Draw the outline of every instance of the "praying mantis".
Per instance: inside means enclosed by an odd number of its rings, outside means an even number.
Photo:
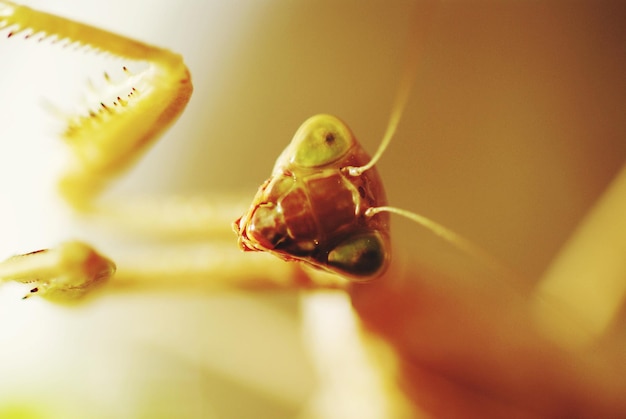
[[[398,255],[383,277],[358,286],[350,287],[346,293],[367,330],[375,332],[369,344],[380,351],[379,366],[391,358],[386,374],[401,376],[399,389],[396,381],[382,381],[381,393],[365,393],[370,401],[369,412],[375,411],[382,417],[413,417],[417,416],[462,417],[507,416],[512,413],[522,417],[547,416],[607,416],[624,411],[620,399],[620,357],[611,358],[611,347],[592,356],[586,350],[552,342],[530,318],[532,312],[527,290],[521,291],[506,280],[479,279],[471,283],[424,269],[415,271],[415,266],[399,264],[403,256]],[[343,388],[338,388],[331,379],[325,389],[325,396],[335,394],[330,407],[324,404],[324,396],[311,410],[321,417],[332,417],[334,407],[336,417],[343,417],[338,401],[361,405],[363,399],[350,400],[350,387],[363,382],[348,375]],[[282,270],[283,262],[264,259],[259,265]],[[303,275],[297,268],[295,273],[291,268],[276,276],[297,277]],[[243,253],[237,263],[245,264],[251,255]],[[82,188],[78,198],[93,190],[87,186]],[[547,373],[549,380],[537,383],[537,377]],[[329,281],[336,287],[335,277],[324,277],[321,281]],[[119,274],[123,274],[124,264],[114,259],[119,267]],[[299,280],[283,285],[289,288],[297,285]],[[511,347],[520,350],[524,356],[513,353]],[[383,406],[379,412],[373,408],[380,402]],[[229,214],[232,221],[242,212]],[[570,324],[565,324],[564,329],[576,328]],[[46,254],[34,253],[34,259]],[[350,367],[349,358],[342,360]],[[86,205],[78,200],[78,208]],[[537,393],[529,392],[534,386]],[[342,319],[339,313],[334,320]],[[503,367],[507,374],[500,374]],[[460,322],[466,327],[457,327]],[[483,344],[495,341],[494,345]]]

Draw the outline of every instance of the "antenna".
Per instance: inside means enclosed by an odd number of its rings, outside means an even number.
[[[376,165],[390,143],[396,131],[405,108],[417,75],[418,65],[427,34],[430,33],[430,27],[435,19],[431,16],[427,21],[430,24],[420,27],[412,23],[409,30],[407,49],[407,61],[402,74],[390,116],[388,125],[378,149],[368,163],[362,166],[349,166],[341,169],[351,176],[359,176]],[[426,229],[466,254],[480,261],[495,271],[509,275],[513,274],[512,270],[502,264],[503,263],[479,246],[438,223],[426,217],[410,211],[391,206],[369,207],[365,212],[365,217],[372,217],[381,212],[386,212],[399,215],[412,221]],[[428,10],[432,15],[436,12],[436,7],[432,7]],[[416,8],[415,14],[425,12]]]
[[[391,206],[382,206],[378,207],[370,207],[365,212],[365,217],[372,217],[381,212],[386,212],[399,215],[416,223],[457,248],[457,249],[474,258],[499,273],[505,274],[508,276],[515,276],[514,271],[502,264],[504,263],[476,244],[442,225],[426,217],[410,211]]]
[[[430,32],[430,28],[435,18],[431,17],[426,19],[422,18],[421,21],[428,21],[427,25],[420,26],[414,23],[417,19],[413,19],[409,24],[409,32],[407,38],[406,53],[407,59],[400,80],[387,127],[382,140],[378,148],[368,163],[362,166],[349,166],[342,169],[351,176],[356,177],[375,166],[387,148],[396,131],[405,108],[417,75],[418,64],[421,62],[421,53],[425,44],[425,39]],[[434,14],[436,7],[429,7],[428,10],[422,10],[415,5],[414,16],[421,16],[428,13]]]

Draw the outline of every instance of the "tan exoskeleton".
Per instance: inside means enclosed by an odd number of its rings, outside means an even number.
[[[338,275],[305,274],[293,264],[284,270],[282,262],[264,259],[257,265],[247,263],[253,255],[242,253],[232,267],[219,270],[219,281],[232,286],[255,287],[338,289],[344,303],[348,297],[353,311],[370,333],[367,341],[381,354],[358,365],[375,373],[338,378],[333,366],[326,365],[327,392],[355,397],[348,404],[372,406],[378,417],[615,417],[623,416],[626,411],[623,355],[615,350],[617,344],[597,351],[595,345],[621,305],[621,287],[606,311],[566,309],[545,302],[543,293],[519,285],[489,261],[490,274],[506,279],[498,282],[487,277],[478,282],[448,281],[444,275],[429,274],[390,259],[388,215],[383,188],[373,166],[379,156],[370,160],[345,124],[331,116],[318,116],[304,123],[277,163],[271,178],[262,186],[249,211],[235,223],[242,248],[274,253],[286,260],[299,260]],[[61,195],[79,212],[103,214],[96,199],[109,183],[126,170],[183,111],[192,91],[190,74],[179,55],[88,26],[2,0],[0,4],[0,24],[10,38],[25,37],[74,42],[130,60],[146,61],[149,68],[113,86],[112,102],[102,102],[69,120],[64,136],[75,160],[60,182]],[[56,248],[16,256],[0,264],[0,278],[32,283],[31,293],[56,300],[78,298],[106,281],[116,282],[114,263],[85,243],[71,241]],[[402,211],[482,262],[483,253],[442,227]],[[308,417],[333,418],[333,399],[325,394],[312,402]],[[255,269],[272,271],[260,281],[249,273]],[[192,226],[221,218],[204,213]],[[140,211],[152,224],[156,221],[154,213]],[[568,336],[556,339],[557,330]],[[121,274],[125,264],[116,261]],[[571,319],[584,318],[579,326]]]

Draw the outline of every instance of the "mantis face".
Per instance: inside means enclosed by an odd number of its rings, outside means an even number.
[[[283,259],[302,261],[317,268],[323,269],[358,280],[379,275],[385,270],[389,257],[389,230],[388,215],[380,214],[370,217],[365,214],[369,208],[385,205],[385,196],[381,181],[376,171],[372,170],[358,176],[351,176],[345,168],[367,164],[371,159],[356,140],[349,128],[341,120],[329,115],[318,115],[310,118],[301,125],[291,142],[277,160],[270,178],[262,185],[254,198],[250,209],[234,223],[241,249],[248,251],[267,251]]]
[[[566,310],[553,315],[535,310],[534,301],[544,302],[542,292],[521,295],[505,281],[490,281],[495,275],[476,278],[465,272],[454,278],[422,272],[418,266],[402,267],[399,262],[389,263],[389,236],[386,214],[380,212],[386,206],[384,190],[373,167],[356,174],[349,168],[368,166],[369,159],[344,124],[331,117],[319,116],[305,123],[278,161],[270,179],[261,187],[250,208],[237,222],[236,228],[240,235],[240,244],[244,249],[258,251],[242,254],[236,247],[234,238],[228,227],[237,214],[242,214],[244,206],[228,213],[226,220],[220,218],[218,212],[205,211],[201,206],[191,206],[193,214],[208,222],[193,223],[194,231],[199,232],[198,225],[223,226],[226,239],[197,257],[202,262],[213,259],[218,269],[197,274],[198,284],[207,288],[221,280],[235,286],[263,275],[277,281],[282,277],[285,282],[274,284],[292,290],[296,287],[293,272],[277,271],[293,266],[275,258],[262,259],[264,252],[276,255],[283,259],[300,261],[356,280],[375,277],[388,268],[383,278],[349,287],[346,292],[321,293],[303,292],[304,308],[311,310],[313,303],[320,303],[318,312],[307,312],[326,316],[311,317],[305,328],[316,325],[320,334],[312,334],[307,347],[330,362],[320,363],[323,378],[329,381],[317,386],[333,398],[318,397],[328,401],[330,415],[317,417],[365,417],[358,414],[351,416],[336,411],[345,400],[352,400],[357,407],[364,406],[368,409],[376,404],[375,397],[387,398],[391,407],[403,394],[401,390],[410,391],[412,406],[430,408],[435,400],[438,409],[452,408],[455,413],[433,412],[432,417],[462,416],[467,417],[510,417],[528,412],[528,417],[578,416],[583,417],[624,417],[626,410],[623,401],[624,378],[623,357],[623,340],[616,340],[616,344],[601,352],[604,342],[611,343],[612,336],[602,332],[605,325],[622,330],[623,320],[613,313],[623,307],[623,271],[617,272],[621,279],[615,281],[615,286],[608,286],[605,267],[624,265],[620,263],[611,264],[603,257],[613,252],[590,252],[585,249],[575,254],[572,260],[596,259],[593,264],[586,262],[588,274],[565,269],[557,277],[567,279],[559,289],[558,283],[553,295],[572,295],[575,309],[573,319],[595,318],[594,310],[607,320],[599,321],[597,339],[585,347],[564,349],[547,337],[542,328],[552,320],[571,319]],[[120,101],[113,95],[113,102],[103,102],[105,106],[97,105],[93,116],[87,112],[75,120],[65,135],[76,161],[71,172],[65,173],[62,192],[81,211],[95,211],[90,199],[124,168],[182,111],[191,91],[189,74],[179,56],[90,27],[47,15],[0,0],[0,21],[7,23],[6,31],[14,31],[10,42],[35,34],[60,33],[59,39],[79,38],[83,44],[92,45],[130,59],[136,58],[149,61],[149,71],[141,75],[142,83],[131,83],[140,93],[121,92]],[[545,72],[547,68],[554,70],[566,67],[532,67],[536,61],[515,47],[515,43],[501,32],[491,33],[486,28],[467,18],[469,9],[457,10],[456,5],[446,5],[444,15],[454,32],[471,29],[471,35],[476,28],[486,37],[454,36],[453,48],[449,48],[448,30],[438,30],[436,41],[446,50],[454,51],[457,55],[437,54],[439,61],[429,62],[436,81],[464,80],[445,89],[438,83],[433,84],[436,95],[422,95],[419,101],[427,105],[412,114],[423,118],[407,118],[407,122],[433,120],[424,108],[442,109],[460,119],[451,124],[447,116],[434,125],[438,136],[448,147],[444,158],[459,156],[453,163],[463,163],[469,159],[462,156],[465,148],[453,146],[447,126],[454,126],[463,131],[462,139],[481,137],[490,132],[499,137],[495,143],[505,151],[505,156],[514,155],[506,142],[511,132],[525,139],[534,137],[515,130],[516,124],[509,126],[511,114],[539,116],[539,112],[527,114],[531,97],[525,95],[517,96],[518,101],[507,101],[506,106],[497,106],[490,100],[487,114],[488,130],[478,122],[474,133],[461,123],[465,116],[474,123],[483,118],[480,111],[466,113],[472,106],[449,107],[436,100],[454,91],[454,98],[464,86],[466,78],[478,77],[471,70],[497,77],[478,78],[485,83],[473,83],[469,96],[487,99],[497,99],[502,92],[513,87],[515,91],[525,90],[501,75],[502,65],[491,69],[483,61],[503,64],[501,59],[511,59],[511,65],[518,74],[520,60],[528,65],[523,72],[526,77],[534,71],[544,74],[564,74],[557,71]],[[104,304],[108,309],[106,321],[85,320],[98,337],[103,330],[111,333],[102,342],[118,344],[121,330],[129,330],[133,338],[150,336],[145,331],[154,331],[154,336],[163,337],[164,348],[173,348],[187,360],[192,352],[201,361],[209,360],[221,369],[225,364],[237,366],[238,374],[245,373],[254,379],[246,382],[245,389],[258,387],[260,394],[270,394],[278,400],[288,399],[290,405],[300,406],[302,398],[288,391],[296,386],[287,378],[283,386],[272,386],[273,379],[289,374],[278,374],[275,359],[283,356],[286,345],[280,345],[280,351],[270,351],[271,357],[263,358],[257,344],[277,341],[264,330],[258,334],[258,340],[241,339],[228,346],[222,345],[227,336],[214,333],[216,325],[230,332],[238,329],[236,310],[219,313],[191,311],[179,318],[172,306],[177,303],[169,292],[154,311],[146,310],[134,299],[131,311],[121,313],[118,307]],[[40,251],[9,259],[3,266],[6,270],[0,273],[1,278],[29,282],[38,279],[30,294],[49,297],[61,294],[71,299],[89,290],[112,274],[113,264],[102,256],[75,243],[56,250]],[[361,373],[373,370],[393,374],[397,370],[385,362],[353,370],[351,362],[365,357],[353,356],[354,352],[346,352],[345,336],[358,336],[362,324],[380,340],[398,350],[397,354],[405,357],[399,365],[401,389],[392,386],[374,386],[365,393],[361,393]],[[88,366],[101,363],[101,357],[89,350],[90,346],[83,345],[49,327],[48,316],[40,316],[34,324],[45,326],[40,329],[24,328],[31,337],[46,328],[70,344],[62,351],[70,360],[67,365]],[[165,216],[158,218],[150,208],[141,208],[140,215],[129,222],[135,227],[140,221],[154,229],[171,225],[179,227],[184,223],[160,201],[155,203]],[[13,350],[17,357],[4,356],[12,362],[21,361],[37,368],[41,365],[58,365],[55,376],[66,377],[68,368],[51,351],[48,357],[28,357],[29,350]],[[497,14],[490,20],[499,30],[513,28],[513,39],[526,28],[527,15],[516,9],[507,11],[506,15]],[[570,103],[579,106],[574,94],[565,96],[562,102],[556,99],[562,89],[571,92],[588,89],[576,80],[568,89],[556,79],[550,82],[558,87],[553,91],[543,82],[540,89],[556,93],[549,101],[555,106],[546,108],[558,114]],[[136,265],[150,268],[144,287],[151,290],[158,285],[157,271],[172,259],[151,256],[145,259],[137,258]],[[541,39],[531,49],[538,49],[551,58],[555,56],[552,51],[542,49],[542,45],[551,43],[549,37],[537,36],[535,21],[540,25],[549,7],[542,4],[536,11],[531,30],[532,39]],[[187,404],[182,397],[189,394],[204,398],[210,395],[196,384],[177,387],[168,377],[167,382],[175,388],[175,403],[177,408]],[[119,268],[106,287],[124,285],[124,275],[130,276],[128,267],[133,258],[110,254]],[[480,256],[462,241],[448,232],[414,215],[413,219],[455,244],[474,256]],[[69,405],[92,399],[88,394],[107,393],[98,388],[89,388],[75,393],[64,391]],[[427,258],[416,250],[421,243],[420,236],[413,236],[413,230],[407,229],[403,232],[411,241],[405,247],[417,262]],[[184,286],[183,281],[191,281],[193,276],[188,272],[175,271],[171,285],[176,290]],[[466,43],[482,46],[478,51],[493,50],[496,55],[486,57],[481,54],[468,65],[462,58],[476,55],[475,50],[466,47]],[[314,299],[330,295],[343,299],[345,311],[337,313],[327,301]],[[116,364],[106,364],[105,368],[122,372],[140,370],[135,363],[121,364],[115,359]],[[573,25],[560,18],[559,25],[543,22],[551,28],[570,28],[573,33],[579,33],[580,21],[573,19]],[[511,199],[516,188],[504,178],[501,182],[506,185],[506,198],[524,211],[523,200]],[[441,190],[446,187],[432,181],[439,178],[430,170],[425,170],[411,180],[425,179]],[[20,320],[19,311],[8,312],[5,305],[4,329]],[[182,323],[192,323],[190,339],[171,339],[178,336]],[[229,174],[237,170],[247,175],[250,167],[235,161],[225,173]],[[18,367],[10,365],[2,375],[11,386]],[[120,385],[111,385],[107,390],[117,389],[125,393],[132,387],[124,375]],[[597,298],[598,304],[575,296],[598,295],[603,289],[611,298]],[[610,235],[598,228],[598,234],[587,242],[602,243]],[[271,93],[276,97],[281,97],[281,109],[289,108],[296,99],[285,99],[281,93]],[[234,134],[229,136],[213,135],[211,139],[235,141],[246,136]],[[358,66],[339,64],[330,59],[333,69],[345,68],[353,74]],[[459,204],[453,211],[477,218],[476,213]],[[248,359],[257,356],[256,362],[232,362],[239,351]],[[204,309],[212,303],[200,293],[193,292],[194,297],[203,297],[198,306]],[[43,390],[27,385],[30,404],[33,399],[32,394],[42,395]],[[409,130],[425,140],[423,123]],[[404,154],[408,157],[419,156],[420,163],[429,158],[412,149]],[[266,139],[268,133],[246,119],[245,123],[264,135],[255,138]],[[215,351],[209,352],[206,344],[200,346],[200,341],[221,343]],[[555,322],[557,331],[571,332],[570,324]],[[31,311],[39,302],[34,298],[32,303],[20,304],[23,311]],[[418,417],[417,413],[410,415],[393,414],[389,412],[375,417]],[[244,321],[261,330],[258,315]],[[48,388],[53,387],[38,374],[32,379]],[[155,381],[154,365],[162,365],[150,362],[149,382]],[[330,98],[340,97],[335,90],[319,90]],[[499,107],[501,111],[496,113],[504,123],[498,126],[492,113]],[[575,329],[572,335],[579,336],[581,341],[589,341],[588,333],[577,334]],[[392,202],[397,202],[390,182],[387,190]],[[87,316],[97,304],[80,307]],[[548,240],[549,234],[533,237],[537,243]],[[471,187],[460,187],[452,193],[457,196],[465,190],[472,191]],[[607,232],[626,231],[615,227],[616,223],[608,225]],[[305,23],[313,20],[309,9],[303,14]],[[501,17],[513,19],[521,16],[517,27]],[[190,255],[189,247],[177,251],[178,256]],[[13,343],[23,344],[20,349],[30,346],[29,341],[20,339]],[[227,249],[232,249],[235,256],[231,259],[223,257]],[[495,38],[497,48],[484,48],[484,44],[494,46],[487,38]],[[357,314],[360,322],[341,322]],[[257,258],[264,263],[252,267],[248,262]],[[213,77],[194,70],[200,80]],[[532,161],[541,160],[541,153],[532,152]],[[458,68],[460,77],[453,77],[447,72]],[[363,36],[357,36],[359,45],[368,45]],[[317,345],[323,342],[330,344],[324,352]],[[509,161],[499,156],[495,159],[504,166]],[[624,211],[617,210],[615,219],[622,220]],[[578,69],[580,61],[564,62]],[[473,201],[480,201],[481,197],[468,192]],[[87,357],[89,362],[80,362],[76,355]],[[406,193],[427,201],[420,193]],[[372,23],[382,19],[381,15],[375,14]],[[187,307],[190,300],[186,298],[179,302]],[[553,11],[554,16],[563,16],[562,10]],[[609,249],[623,249],[625,246],[611,245]],[[578,194],[585,185],[576,185],[575,189]],[[253,66],[241,66],[248,74]],[[625,197],[622,187],[613,189]],[[279,136],[286,144],[289,134]],[[78,379],[73,381],[82,387],[84,380]],[[548,131],[544,138],[552,138],[553,131]],[[339,333],[335,326],[348,326]],[[559,36],[558,51],[564,50]],[[499,93],[492,96],[482,94],[489,91]],[[118,400],[129,401],[128,393]],[[108,360],[109,345],[101,345],[107,353]],[[531,124],[524,124],[536,129],[534,117]],[[607,106],[599,113],[611,113]],[[350,124],[359,125],[351,115]],[[489,221],[488,225],[497,231],[497,226]],[[280,372],[296,370],[287,366]],[[578,286],[571,278],[581,278]],[[508,233],[503,238],[514,238],[514,234]],[[349,9],[351,18],[358,11]],[[337,9],[328,14],[338,17]],[[193,363],[193,374],[200,369]],[[236,404],[241,404],[242,397],[236,397]],[[507,280],[507,276],[501,275],[495,278]],[[480,215],[490,220],[490,213]],[[150,239],[141,246],[151,246]],[[293,364],[307,365],[304,360]],[[322,32],[316,23],[315,32]],[[510,51],[500,47],[513,46]],[[378,113],[382,106],[371,110]],[[206,16],[200,16],[204,26]],[[385,33],[395,33],[395,27]],[[364,85],[354,82],[354,88]],[[98,247],[106,243],[95,241]],[[604,269],[594,269],[595,263]],[[209,240],[218,241],[214,234]],[[279,115],[282,120],[289,119],[284,115]],[[461,20],[468,24],[459,27]],[[311,49],[302,48],[308,55]],[[269,26],[264,20],[263,30]],[[591,103],[596,104],[600,94]],[[86,327],[80,327],[81,336]],[[120,350],[126,356],[130,351]],[[606,124],[612,128],[619,124]],[[6,243],[13,240],[5,236]],[[506,223],[515,224],[512,218]],[[39,345],[47,351],[46,344]],[[335,382],[336,374],[342,376]],[[375,85],[383,82],[378,78]],[[219,196],[211,202],[220,201]],[[204,409],[202,417],[208,416]],[[323,53],[325,48],[316,48]],[[454,58],[448,61],[441,57]],[[355,339],[354,346],[361,342]],[[116,406],[124,403],[109,403]],[[514,165],[518,169],[525,165]],[[260,370],[256,366],[268,367]],[[296,318],[289,313],[289,319]],[[495,406],[496,411],[488,409]]]

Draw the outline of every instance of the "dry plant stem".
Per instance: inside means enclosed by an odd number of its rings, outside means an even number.
[[[571,345],[582,345],[589,344],[603,336],[615,321],[626,298],[626,167],[625,165],[603,196],[589,213],[547,271],[536,291],[536,295],[560,302],[590,333],[578,335],[578,339],[570,340]],[[559,324],[552,323],[553,333],[559,333]],[[543,320],[551,320],[543,315]]]

